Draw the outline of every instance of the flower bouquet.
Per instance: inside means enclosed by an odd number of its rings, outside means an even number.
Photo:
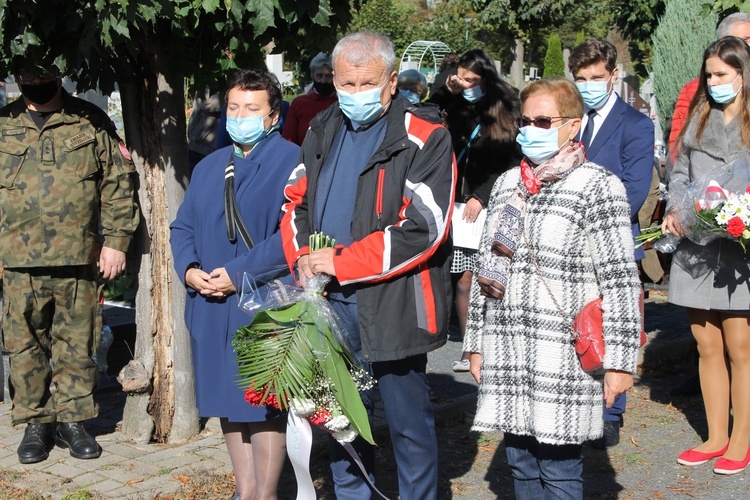
[[[240,295],[240,307],[254,316],[250,324],[239,329],[232,342],[237,356],[240,386],[245,388],[245,400],[252,405],[270,405],[289,412],[287,443],[295,470],[298,481],[298,498],[315,497],[308,469],[312,436],[310,424],[320,427],[331,434],[356,458],[356,453],[349,443],[358,435],[374,445],[367,412],[359,392],[373,388],[374,381],[358,360],[345,337],[341,322],[321,294],[331,277],[319,274],[306,281],[305,289],[246,275],[243,279],[243,289]],[[334,241],[315,233],[310,239],[311,250],[333,246]],[[265,288],[266,295],[261,298],[260,289]]]
[[[283,410],[291,410],[296,416],[306,418],[312,423],[330,430],[339,441],[351,442],[358,434],[374,445],[367,412],[358,392],[372,388],[374,384],[370,376],[362,367],[344,336],[340,322],[321,294],[330,277],[319,275],[307,280],[305,290],[280,284],[269,284],[270,291],[264,308],[258,311],[250,324],[238,330],[233,341],[233,346],[237,356],[241,386],[246,388],[246,401],[254,405],[269,404]],[[333,245],[334,241],[317,234],[311,237],[311,251]],[[284,286],[283,293],[275,289]]]
[[[701,177],[690,183],[684,193],[680,195],[670,209],[677,217],[685,237],[700,245],[705,245],[717,238],[727,238],[737,241],[745,251],[750,238],[750,169],[746,158],[741,158]],[[635,239],[642,244],[653,241],[657,242],[662,236],[660,227],[654,226],[645,230]]]

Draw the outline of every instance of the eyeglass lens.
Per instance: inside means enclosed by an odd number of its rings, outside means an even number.
[[[547,129],[551,128],[552,122],[552,118],[543,116],[539,116],[533,120],[527,117],[521,117],[521,124],[523,127],[532,125],[538,128]]]

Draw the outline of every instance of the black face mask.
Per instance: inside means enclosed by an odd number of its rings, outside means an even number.
[[[313,82],[313,87],[318,94],[325,96],[329,96],[333,94],[335,90],[334,84],[326,82],[318,82]]]
[[[35,104],[44,105],[48,103],[54,99],[57,93],[59,88],[57,80],[53,80],[39,85],[20,85],[21,92],[24,97]]]

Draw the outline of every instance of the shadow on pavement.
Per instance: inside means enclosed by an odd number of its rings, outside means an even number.
[[[649,343],[645,345],[640,384],[649,388],[649,398],[653,401],[666,405],[671,405],[681,411],[694,431],[703,440],[707,439],[707,425],[697,376],[698,370],[698,357],[696,345],[691,332],[685,308],[662,302],[646,303],[645,318],[645,328],[649,335]]]

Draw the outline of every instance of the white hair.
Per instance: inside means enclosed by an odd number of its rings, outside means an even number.
[[[326,54],[320,51],[310,62],[310,68],[311,74],[315,72],[318,69],[324,66],[327,66],[332,69],[333,67],[331,57]]]
[[[366,66],[381,61],[385,64],[386,74],[390,74],[394,70],[396,58],[393,44],[390,39],[379,33],[372,31],[363,31],[350,34],[341,39],[335,47],[332,54],[332,58],[334,65],[341,56],[349,63],[355,66]]]
[[[738,12],[730,15],[724,18],[719,24],[717,28],[717,40],[731,35],[732,28],[737,24],[750,23],[750,16],[746,13],[742,12]]]

